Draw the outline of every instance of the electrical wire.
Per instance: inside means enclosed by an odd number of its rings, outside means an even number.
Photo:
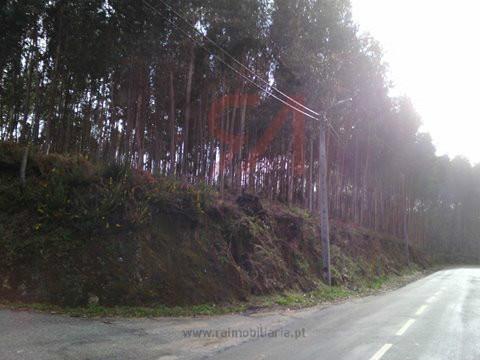
[[[248,77],[240,72],[220,57],[214,53],[210,52],[216,59],[232,71],[234,72],[245,80],[249,82],[262,91],[293,110],[309,118],[319,122],[323,121],[328,124],[328,122],[324,120],[310,114],[294,106],[285,100],[282,99],[267,89],[264,88]],[[205,45],[200,42],[196,39],[189,33],[185,30],[180,27],[167,17],[159,13],[157,9],[150,4],[145,0],[143,0],[144,4],[150,8],[155,14],[160,16],[164,19],[170,24],[200,46],[205,47]]]
[[[271,84],[256,73],[237,59],[229,52],[216,42],[206,35],[202,33],[199,29],[188,20],[186,15],[182,14],[165,1],[163,0],[156,0],[162,4],[170,11],[182,20],[196,32],[221,52],[242,68],[266,85],[271,88],[279,94],[306,111],[307,111],[316,116],[320,116],[321,114],[311,109],[294,99],[289,96]],[[146,0],[144,0],[144,4],[145,4],[151,8],[156,9]]]

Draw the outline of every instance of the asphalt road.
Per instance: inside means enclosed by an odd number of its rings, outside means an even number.
[[[15,359],[147,359],[162,360],[185,359],[333,359],[399,360],[418,359],[480,359],[480,268],[460,268],[440,271],[397,290],[380,295],[347,301],[341,304],[300,311],[288,311],[246,315],[234,315],[205,318],[178,319],[94,320],[71,318],[63,316],[24,312],[0,311],[0,360]]]

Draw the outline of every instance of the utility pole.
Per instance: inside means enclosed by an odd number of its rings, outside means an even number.
[[[404,237],[405,251],[407,266],[410,266],[409,242],[408,227],[408,203],[406,189],[406,178],[404,174],[402,174],[402,181],[403,195],[404,199],[403,200],[404,204],[403,225],[403,233]]]
[[[321,225],[320,223],[320,234],[322,246],[322,270],[324,278],[328,285],[331,285],[330,247],[329,228],[328,190],[327,177],[327,165],[326,142],[326,113],[323,113],[321,120],[319,123],[319,179],[319,208]]]
[[[327,172],[328,171],[326,145],[327,117],[328,111],[342,104],[352,101],[353,99],[349,98],[337,102],[321,113],[321,117],[319,123],[319,166],[318,170],[319,180],[319,208],[321,225],[320,223],[320,235],[322,247],[322,270],[324,279],[329,286],[332,286],[331,271],[330,244],[329,229],[329,213]]]

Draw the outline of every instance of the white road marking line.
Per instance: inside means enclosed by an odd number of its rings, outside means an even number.
[[[435,301],[436,299],[436,297],[435,296],[431,296],[429,299],[428,298],[426,302],[428,303],[431,303]]]
[[[370,358],[370,360],[380,360],[385,354],[392,346],[392,344],[384,344],[382,348]]]
[[[414,319],[409,319],[403,326],[396,334],[398,336],[402,336],[407,330],[416,320]]]
[[[414,314],[418,316],[420,315],[425,311],[428,306],[429,305],[423,305],[417,310],[418,311]]]

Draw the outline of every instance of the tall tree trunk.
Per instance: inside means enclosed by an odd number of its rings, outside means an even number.
[[[310,212],[312,212],[314,208],[314,201],[313,197],[314,189],[314,181],[313,177],[314,161],[314,141],[313,134],[311,134],[309,141],[309,169],[308,190],[309,191],[308,198],[308,207]]]
[[[184,142],[182,158],[182,176],[186,176],[188,172],[188,162],[189,140],[190,117],[191,115],[191,100],[192,84],[194,71],[194,67],[195,55],[194,48],[192,45],[190,53],[190,59],[188,68],[187,81],[186,94],[185,115]]]
[[[172,177],[175,173],[176,163],[176,132],[175,109],[175,96],[174,79],[174,75],[171,69],[169,76],[169,87],[170,103],[169,122],[170,144],[170,164],[169,173]]]
[[[237,170],[237,186],[239,189],[243,187],[242,181],[243,173],[244,151],[245,127],[246,112],[247,104],[247,100],[248,100],[246,95],[243,96],[241,107],[240,121],[239,138],[239,142]]]

